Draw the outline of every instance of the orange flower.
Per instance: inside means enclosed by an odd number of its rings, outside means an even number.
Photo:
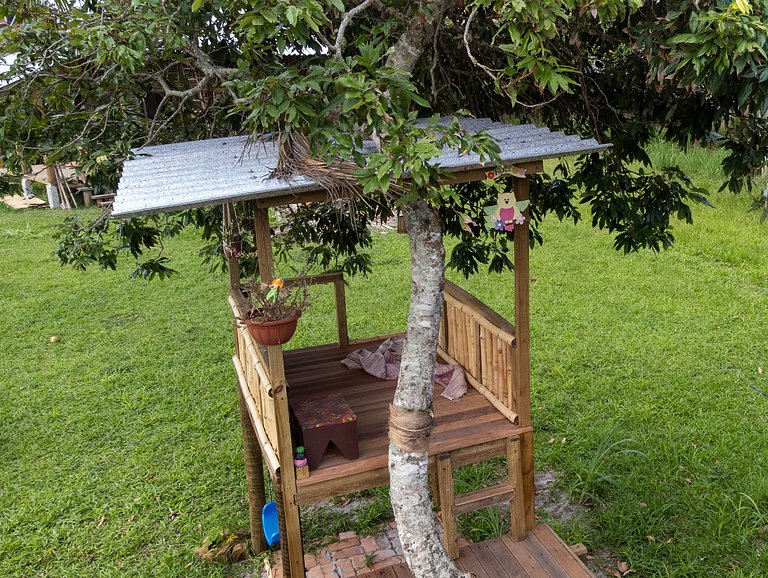
[[[283,279],[281,278],[275,278],[271,283],[270,287],[274,289],[276,289],[283,288],[284,284]]]

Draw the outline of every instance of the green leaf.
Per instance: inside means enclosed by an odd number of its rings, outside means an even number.
[[[287,8],[286,13],[286,17],[288,21],[291,26],[295,26],[297,23],[300,11],[296,6],[291,5]]]
[[[205,5],[205,0],[194,0],[192,4],[192,12],[196,12]]]

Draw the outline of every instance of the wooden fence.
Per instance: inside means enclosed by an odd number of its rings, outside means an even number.
[[[438,352],[447,362],[461,365],[464,369],[468,382],[483,395],[503,414],[514,423],[519,423],[518,415],[521,401],[525,403],[519,385],[516,381],[516,342],[514,326],[470,294],[447,280],[444,293],[445,302],[438,348]]]

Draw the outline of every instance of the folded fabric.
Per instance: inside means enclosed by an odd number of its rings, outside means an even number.
[[[404,339],[400,337],[386,339],[374,352],[367,349],[360,349],[351,353],[340,362],[349,369],[360,369],[380,379],[389,380],[398,380]],[[435,382],[445,388],[441,395],[450,400],[457,399],[466,393],[467,387],[463,369],[457,365],[450,365],[437,363],[435,370]]]

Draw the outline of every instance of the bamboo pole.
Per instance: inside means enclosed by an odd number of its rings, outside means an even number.
[[[248,390],[244,373],[241,364],[237,358],[233,356],[233,361],[239,381],[240,389],[247,407],[250,413],[252,425],[257,439],[266,459],[268,466],[273,473],[279,469],[279,460],[270,441],[263,424],[259,419],[253,419],[261,415],[255,399]]]
[[[511,409],[505,406],[501,400],[490,390],[469,374],[465,374],[467,381],[482,395],[503,415],[514,424],[519,424],[519,416]],[[438,353],[448,364],[461,365],[456,359],[451,356],[444,350],[438,346]]]
[[[246,476],[248,492],[251,544],[254,552],[259,553],[265,550],[267,546],[263,530],[261,518],[261,512],[266,502],[263,472],[263,464],[260,447],[256,438],[243,394],[238,383],[239,408],[242,430],[243,450],[246,469]]]

